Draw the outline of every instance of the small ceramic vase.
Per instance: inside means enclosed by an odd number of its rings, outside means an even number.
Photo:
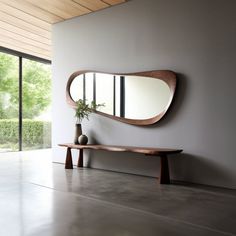
[[[80,135],[78,139],[78,143],[82,145],[86,145],[88,142],[88,137],[85,135]]]

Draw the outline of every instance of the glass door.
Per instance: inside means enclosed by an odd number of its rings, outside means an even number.
[[[51,147],[51,65],[50,65],[27,59],[23,59],[22,68],[23,73],[22,80],[22,150],[49,148]]]
[[[13,151],[18,151],[19,147],[19,58],[16,56],[14,56],[0,52],[0,152]]]

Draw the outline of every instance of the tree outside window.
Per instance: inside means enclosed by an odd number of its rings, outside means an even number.
[[[51,93],[51,77],[50,66],[42,63],[26,59],[23,60],[22,99],[22,114],[23,118],[22,123],[22,142],[24,150],[31,149],[47,148],[51,146],[51,128],[50,115]],[[0,53],[0,150],[9,151],[15,151],[18,149],[19,135],[19,90],[19,66],[18,57],[9,55],[4,53]]]

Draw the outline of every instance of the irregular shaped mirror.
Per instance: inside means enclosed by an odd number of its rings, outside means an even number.
[[[152,124],[158,121],[163,117],[170,105],[173,98],[176,86],[176,76],[174,72],[170,71],[157,71],[141,72],[129,74],[113,74],[97,72],[83,71],[79,71],[72,74],[68,81],[66,91],[67,101],[72,107],[76,107],[76,100],[83,99],[89,103],[94,100],[98,104],[105,104],[97,113],[126,123],[140,125],[147,125]]]

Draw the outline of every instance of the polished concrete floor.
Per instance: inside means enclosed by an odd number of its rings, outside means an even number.
[[[236,235],[236,191],[203,186],[178,184],[164,185],[159,185],[156,179],[152,178],[92,169],[82,169],[65,170],[63,164],[51,164],[51,150],[43,150],[18,153],[0,153],[0,236],[101,236],[165,236],[174,235],[187,236]]]

